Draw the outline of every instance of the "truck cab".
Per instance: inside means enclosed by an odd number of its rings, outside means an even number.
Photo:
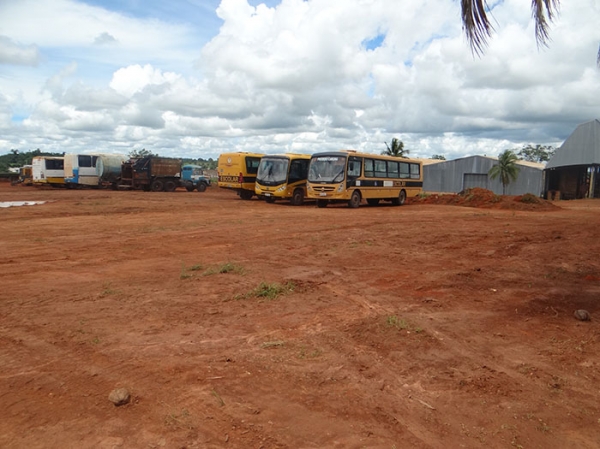
[[[204,192],[210,185],[210,179],[204,175],[202,167],[195,165],[185,165],[182,167],[181,178],[181,185],[186,188],[190,192],[196,189],[200,192]]]

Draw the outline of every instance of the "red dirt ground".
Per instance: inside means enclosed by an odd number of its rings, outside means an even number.
[[[0,367],[0,448],[21,448],[597,448],[600,444],[600,262],[598,258],[600,202],[596,200],[558,202],[537,210],[490,209],[419,203],[398,207],[293,206],[240,200],[232,192],[211,188],[206,193],[180,191],[169,193],[45,189],[0,184],[0,201],[47,200],[47,204],[0,209]],[[126,387],[132,394],[131,403],[116,408],[107,397],[117,387]],[[275,299],[257,295],[262,282],[264,287],[284,286],[286,291]],[[593,320],[576,321],[573,312],[585,308]]]

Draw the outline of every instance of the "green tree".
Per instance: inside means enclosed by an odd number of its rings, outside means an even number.
[[[382,152],[383,155],[387,155],[397,157],[406,158],[410,151],[404,148],[404,143],[400,140],[396,138],[392,138],[391,145],[385,142],[387,149]]]
[[[506,195],[506,187],[511,181],[515,181],[517,179],[519,171],[520,170],[516,163],[518,159],[514,152],[511,150],[506,150],[498,155],[498,163],[489,170],[488,174],[492,180],[500,177],[503,187],[503,195]]]
[[[437,160],[446,160],[446,157],[444,155],[437,154],[433,155],[430,159]]]
[[[531,162],[547,162],[554,154],[556,150],[554,146],[540,145],[533,146],[530,143],[519,150],[516,154],[519,158]]]
[[[129,157],[133,159],[144,158],[142,157],[151,156],[157,156],[159,155],[153,153],[150,151],[144,148],[140,150],[133,150],[129,153]]]

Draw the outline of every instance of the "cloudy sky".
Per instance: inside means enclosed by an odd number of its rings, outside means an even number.
[[[394,136],[400,139],[416,158],[442,154],[449,159],[475,154],[497,155],[501,150],[532,144],[560,145],[578,124],[600,117],[600,69],[595,65],[600,37],[600,0],[563,0],[559,16],[552,25],[550,47],[538,49],[528,0],[489,0],[496,31],[481,59],[473,56],[462,32],[458,0],[121,0],[0,0],[0,155],[13,149],[61,152],[128,152],[145,148],[164,156],[215,158],[225,151],[308,152],[347,148],[379,153]]]

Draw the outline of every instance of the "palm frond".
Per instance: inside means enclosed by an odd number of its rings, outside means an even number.
[[[560,0],[532,0],[532,14],[535,21],[535,31],[538,47],[543,46],[547,46],[550,39],[549,32],[550,23],[553,21],[555,14],[558,14]]]
[[[486,13],[486,4],[485,0],[461,0],[461,14],[464,32],[473,53],[479,56],[483,54],[483,50],[487,45],[487,40],[491,35],[494,29]]]

